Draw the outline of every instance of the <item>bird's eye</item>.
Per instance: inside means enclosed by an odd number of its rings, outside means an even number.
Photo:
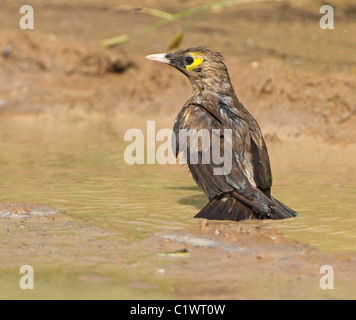
[[[189,65],[193,63],[194,62],[194,58],[190,56],[188,56],[185,60],[186,64]]]

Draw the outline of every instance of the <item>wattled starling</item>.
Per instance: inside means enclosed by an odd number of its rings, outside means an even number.
[[[186,147],[186,161],[193,177],[196,182],[209,198],[209,202],[195,217],[218,220],[271,219],[282,219],[296,216],[297,213],[271,196],[272,178],[269,159],[266,145],[257,122],[238,99],[231,83],[227,69],[220,54],[204,47],[194,47],[173,53],[148,55],[146,58],[171,65],[185,75],[191,82],[194,92],[192,96],[185,104],[177,116],[174,126],[174,139],[173,143],[176,156],[185,150],[182,146]],[[199,132],[208,132],[208,146],[199,139],[194,143],[182,143],[184,135],[187,142],[187,132],[193,132],[198,132],[198,137],[203,138],[204,134],[199,136]],[[230,169],[218,171],[222,163],[213,159],[221,159],[223,153],[230,154]],[[218,148],[214,148],[214,140],[218,142]],[[193,141],[193,134],[188,141]],[[191,151],[196,152],[195,158]]]

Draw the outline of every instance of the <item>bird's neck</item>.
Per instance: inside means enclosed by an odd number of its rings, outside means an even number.
[[[193,96],[192,98],[198,102],[201,100],[210,99],[208,100],[213,101],[217,99],[221,99],[223,97],[229,97],[233,99],[237,97],[229,79],[219,79],[219,82],[215,81],[210,81],[210,79],[204,80],[206,79],[198,79],[200,80],[191,79],[193,90]]]
[[[220,77],[215,74],[210,77],[190,78],[191,83],[193,88],[194,94],[198,94],[202,93],[202,94],[215,92],[221,95],[234,95],[234,90],[231,84],[230,78],[226,72],[226,75]]]

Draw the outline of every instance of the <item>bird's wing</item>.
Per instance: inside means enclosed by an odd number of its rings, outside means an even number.
[[[176,154],[186,151],[189,157],[192,151],[196,151],[198,155],[198,161],[194,163],[190,157],[187,162],[193,177],[199,186],[203,189],[210,199],[227,192],[234,192],[239,199],[250,205],[260,212],[269,212],[268,206],[274,204],[260,189],[260,187],[269,185],[270,173],[263,173],[265,167],[269,168],[269,164],[263,164],[268,158],[267,151],[263,154],[263,146],[260,141],[255,141],[256,138],[254,132],[243,121],[239,121],[237,117],[228,117],[231,123],[227,123],[223,114],[218,115],[210,112],[202,106],[191,103],[183,108],[178,116],[174,127],[174,131],[176,142]],[[187,141],[187,138],[182,133],[185,129],[194,129],[198,132],[204,129],[211,133],[209,137],[212,145],[210,149],[210,162],[207,163],[203,161],[206,145],[200,142],[184,144],[182,140]],[[228,131],[224,133],[223,129],[231,129],[232,137],[232,141],[230,159],[230,168],[228,162],[228,154],[225,160],[226,145],[224,145]],[[227,171],[217,174],[217,170],[221,169],[222,165],[217,164],[215,160],[223,157],[224,161],[223,166]],[[218,143],[218,147],[214,146],[214,138]],[[257,161],[262,164],[253,164]],[[193,140],[190,136],[190,142]],[[214,132],[214,128],[218,133]]]
[[[236,143],[234,146],[235,151],[241,150],[250,158],[249,161],[251,163],[254,180],[257,187],[265,191],[269,196],[269,190],[272,185],[272,177],[268,153],[266,145],[259,126],[257,122],[254,118],[237,99],[233,102],[234,108],[227,103],[222,103],[220,102],[218,107],[221,118],[225,125],[235,128],[236,136],[241,138],[236,139]]]
[[[267,194],[270,195],[270,189],[272,185],[272,177],[270,165],[269,158],[266,145],[262,135],[251,133],[251,152],[253,161],[252,161],[254,168],[254,176],[257,187],[263,190],[266,190]]]

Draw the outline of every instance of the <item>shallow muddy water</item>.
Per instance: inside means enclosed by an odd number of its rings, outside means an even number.
[[[0,254],[3,265],[2,276],[12,292],[9,280],[15,277],[11,270],[28,261],[38,265],[44,275],[42,291],[37,291],[40,297],[89,297],[99,289],[103,297],[136,298],[172,298],[167,282],[153,284],[145,278],[145,272],[151,269],[158,273],[165,269],[157,268],[157,257],[151,255],[149,247],[141,247],[142,240],[155,233],[188,229],[199,230],[200,221],[192,218],[206,203],[206,198],[196,186],[187,169],[178,165],[127,165],[122,154],[129,143],[123,141],[123,130],[116,127],[117,122],[94,122],[76,121],[61,123],[38,121],[18,121],[0,120],[0,203],[11,202],[42,203],[64,212],[71,220],[71,225],[64,222],[55,228],[18,221],[15,227],[13,219],[2,219],[2,234],[5,238]],[[279,229],[285,238],[297,240],[327,252],[345,252],[356,251],[356,219],[355,210],[356,186],[354,157],[355,147],[326,146],[307,138],[300,137],[288,142],[268,142],[274,178],[273,195],[300,213],[297,218],[271,223]],[[63,276],[67,273],[72,275],[64,281],[59,281],[67,289],[55,294],[48,294],[48,274],[57,272]],[[25,293],[14,290],[11,296],[16,297]],[[24,237],[23,228],[34,238]],[[28,260],[21,259],[21,249]],[[9,229],[15,230],[15,235],[9,235]],[[47,232],[49,237],[38,240]],[[11,221],[11,226],[6,226],[6,220]],[[95,238],[97,242],[91,242],[91,237]],[[85,242],[79,242],[84,236]]]

